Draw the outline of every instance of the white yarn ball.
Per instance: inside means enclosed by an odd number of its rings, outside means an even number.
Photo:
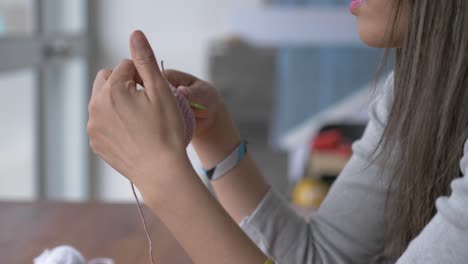
[[[46,250],[38,257],[34,259],[34,264],[86,264],[85,258],[74,248],[70,246],[64,245],[51,250]]]

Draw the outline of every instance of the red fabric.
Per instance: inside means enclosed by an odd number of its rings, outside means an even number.
[[[339,130],[328,130],[321,133],[312,141],[311,148],[311,152],[317,151],[320,152],[324,152],[336,154],[342,156],[348,157],[352,155],[352,150],[351,143],[346,140],[343,135]]]
[[[337,148],[341,143],[343,140],[343,136],[341,132],[337,130],[329,130],[319,134],[313,141],[312,144],[312,150],[328,150]]]

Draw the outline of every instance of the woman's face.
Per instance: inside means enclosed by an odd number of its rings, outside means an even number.
[[[363,42],[370,46],[383,48],[384,47],[401,47],[403,36],[405,29],[405,23],[406,17],[401,15],[397,22],[395,31],[392,40],[385,40],[385,34],[392,19],[394,4],[395,0],[352,0],[350,6],[350,10],[357,18],[359,34]],[[402,11],[401,14],[406,14]]]

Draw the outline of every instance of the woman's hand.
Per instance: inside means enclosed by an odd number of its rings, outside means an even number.
[[[89,106],[88,132],[92,149],[108,163],[136,184],[140,190],[146,203],[160,218],[189,254],[195,263],[213,264],[218,263],[263,263],[266,257],[234,222],[196,176],[188,160],[185,149],[184,130],[183,120],[169,86],[159,69],[154,55],[144,35],[140,32],[135,32],[131,39],[131,48],[133,61],[127,60],[121,62],[112,72],[107,70],[101,71],[96,78]],[[208,109],[204,117],[207,122],[199,122],[200,127],[196,138],[210,134],[216,129],[223,128],[215,117],[222,109],[217,107],[218,99],[210,99],[210,91],[198,97],[189,98],[198,103],[205,104]],[[141,81],[145,89],[136,91],[136,83]],[[201,132],[206,124],[205,131]]]
[[[231,118],[218,90],[210,83],[186,73],[174,70],[166,70],[165,74],[169,82],[191,101],[204,106],[204,109],[199,109],[193,108],[196,119],[196,129],[192,143],[196,150],[205,168],[210,168],[227,156],[236,146],[241,140],[238,131]]]
[[[164,73],[170,83],[191,102],[197,103],[201,108],[192,107],[197,121],[196,130],[193,137],[203,137],[203,135],[209,132],[214,127],[216,118],[224,107],[220,94],[217,89],[207,82],[199,79],[189,74],[175,70],[166,70]]]
[[[158,63],[146,38],[141,31],[132,33],[130,46],[133,60],[122,60],[113,71],[105,70],[100,71],[96,78],[89,106],[89,119],[87,127],[92,150],[114,168],[135,183],[142,193],[154,193],[158,190],[146,190],[146,186],[153,188],[162,184],[158,175],[162,175],[166,178],[170,177],[169,173],[176,168],[190,168],[185,149],[184,134],[184,123],[174,97],[165,78],[158,67]],[[136,91],[136,82],[143,84],[144,89]]]
[[[213,136],[213,131],[217,131],[219,127],[225,128],[226,121],[231,121],[231,118],[229,114],[218,90],[210,83],[189,74],[175,70],[166,70],[165,74],[169,82],[190,101],[201,105],[203,109],[193,108],[197,122],[194,138],[207,138],[208,136]]]
[[[189,74],[172,70],[167,70],[166,75],[169,81],[174,86],[191,101],[205,106],[206,110],[195,110],[197,122],[197,131],[192,143],[205,169],[211,169],[232,152],[241,140],[236,128],[217,89],[207,82],[199,79]],[[269,189],[268,185],[249,154],[241,162],[241,163],[223,177],[211,183],[214,188],[217,195],[218,199],[234,220],[239,222],[246,216],[251,215]]]

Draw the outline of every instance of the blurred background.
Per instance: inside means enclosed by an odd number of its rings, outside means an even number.
[[[126,201],[133,197],[127,181],[111,168],[90,153],[86,133],[87,105],[94,76],[100,68],[113,68],[121,58],[129,58],[128,37],[133,30],[140,29],[146,33],[160,60],[164,60],[167,68],[176,68],[212,82],[220,89],[243,136],[249,143],[250,150],[273,187],[291,199],[297,206],[316,207],[351,154],[350,144],[359,137],[367,120],[366,112],[376,71],[382,55],[381,51],[366,47],[360,42],[354,17],[348,13],[348,0],[172,0],[168,1],[152,0],[0,0],[0,200],[53,200],[84,201],[89,200]],[[196,169],[200,172],[200,166],[194,151],[190,147],[188,151]]]

